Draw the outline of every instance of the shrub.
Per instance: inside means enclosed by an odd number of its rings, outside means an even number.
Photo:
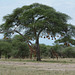
[[[68,47],[63,50],[63,54],[67,57],[71,58],[75,57],[75,47]]]

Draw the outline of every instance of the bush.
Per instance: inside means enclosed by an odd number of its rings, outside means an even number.
[[[75,56],[75,47],[68,47],[63,50],[63,55],[64,53],[65,57],[74,58]]]
[[[16,42],[18,43],[13,42],[13,49],[12,54],[14,58],[24,58],[29,56],[29,49],[26,43],[22,42]]]
[[[40,48],[41,56],[44,57],[50,57],[50,50],[51,46],[47,46],[44,44],[40,44]]]
[[[0,54],[1,52],[0,58],[2,54],[3,55],[6,57],[4,58],[10,58],[11,56],[12,45],[10,43],[6,42],[0,42]]]

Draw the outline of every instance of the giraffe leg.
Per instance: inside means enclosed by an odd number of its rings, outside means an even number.
[[[30,59],[32,59],[32,53],[30,53]]]
[[[57,61],[58,59],[58,55],[56,53]]]

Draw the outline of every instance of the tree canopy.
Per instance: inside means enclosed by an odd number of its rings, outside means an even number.
[[[48,32],[54,35],[57,33],[61,33],[65,31],[66,31],[68,24],[67,26],[67,21],[70,17],[67,15],[63,13],[57,12],[54,8],[44,5],[36,3],[33,4],[28,6],[24,6],[20,8],[16,8],[13,12],[12,14],[9,14],[3,17],[3,18],[5,22],[2,26],[3,28],[3,29],[7,30],[11,30],[10,31],[17,27],[17,32],[18,30],[21,31],[22,29],[22,32],[24,28],[25,32],[24,30],[25,34],[29,35],[31,37],[33,35],[35,36],[37,32],[37,34],[39,34],[43,31]],[[30,35],[31,33],[31,36]]]

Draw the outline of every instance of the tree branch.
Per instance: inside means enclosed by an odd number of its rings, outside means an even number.
[[[13,30],[16,32],[21,35],[24,39],[26,39],[27,43],[30,43],[34,49],[34,46],[31,42],[25,38],[25,36],[18,31],[17,30]]]
[[[26,39],[27,43],[30,43],[34,49],[34,46],[30,41],[25,38],[25,36],[18,31],[14,29],[15,30],[9,31],[6,30],[2,31],[1,29],[0,33],[5,33],[3,32],[12,33],[13,31],[18,33],[20,35],[25,39]]]
[[[39,36],[41,32],[42,32],[44,28],[43,28],[39,31],[38,36]]]

